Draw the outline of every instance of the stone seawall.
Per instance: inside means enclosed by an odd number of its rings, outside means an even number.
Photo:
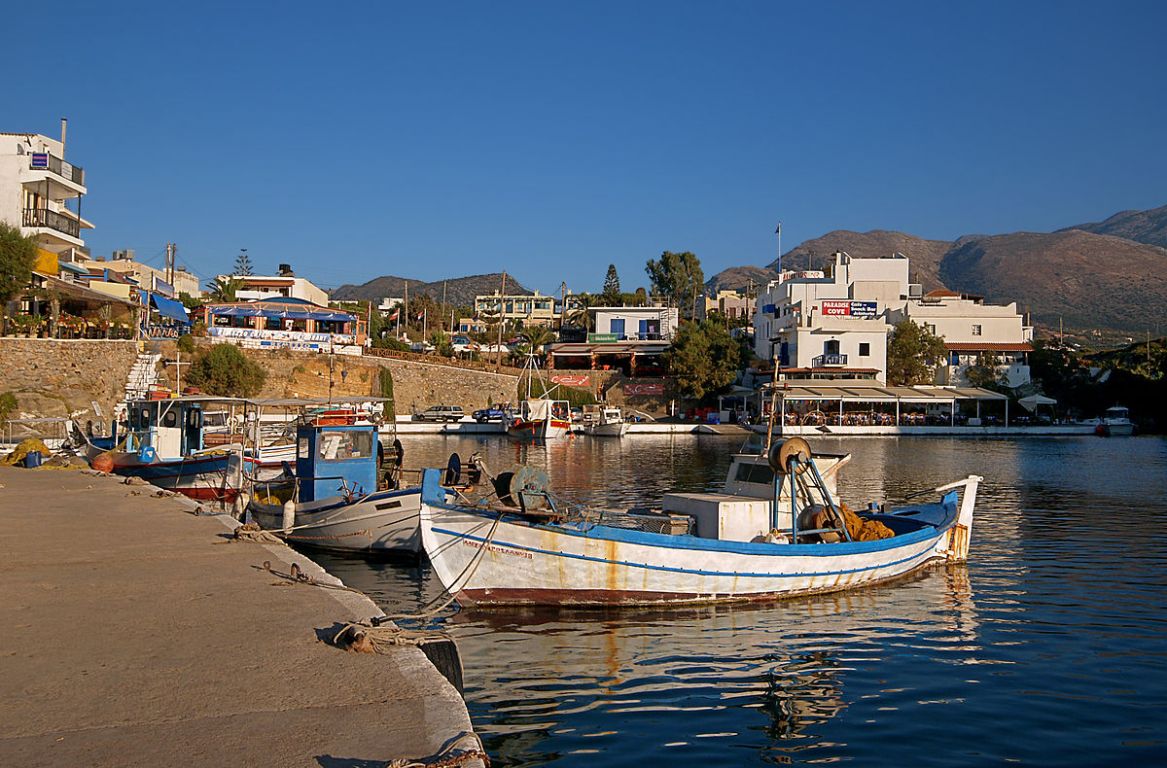
[[[18,402],[16,417],[51,417],[74,416],[83,422],[88,419],[97,420],[90,403],[98,402],[106,419],[110,418],[114,405],[123,399],[126,381],[138,352],[137,343],[132,341],[31,339],[0,337],[0,392],[13,392]]]
[[[244,354],[264,368],[269,376],[259,398],[327,398],[330,394],[334,398],[380,395],[379,372],[382,367],[388,368],[393,375],[396,413],[405,414],[436,404],[461,405],[468,413],[494,402],[516,400],[518,381],[516,376],[417,361],[367,356],[360,357],[280,350],[243,349]],[[170,385],[174,386],[173,373],[168,372]],[[169,350],[164,356],[173,356]]]

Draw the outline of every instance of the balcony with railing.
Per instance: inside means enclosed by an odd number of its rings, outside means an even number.
[[[54,155],[47,153],[33,153],[30,155],[29,166],[30,170],[46,170],[80,186],[84,186],[84,172],[83,168],[73,165]]]
[[[839,366],[845,366],[848,362],[848,355],[837,353],[829,353],[818,356],[812,359],[812,367],[818,368],[822,367]]]
[[[22,222],[23,226],[33,228],[49,228],[80,240],[80,224],[79,220],[48,209],[35,208],[33,209],[24,209]]]

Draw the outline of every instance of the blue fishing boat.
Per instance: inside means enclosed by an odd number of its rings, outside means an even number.
[[[294,476],[276,482],[256,483],[247,508],[255,522],[290,542],[335,550],[369,552],[397,552],[416,553],[421,548],[419,531],[420,487],[398,488],[401,452],[395,451],[394,466],[388,473],[384,471],[376,424],[357,422],[355,416],[338,417],[332,412],[327,417],[309,416],[301,419],[296,428],[297,448]]]

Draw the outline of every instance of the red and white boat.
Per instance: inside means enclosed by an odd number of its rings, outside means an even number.
[[[520,404],[520,409],[507,428],[508,435],[520,439],[548,440],[561,438],[567,435],[571,427],[569,402],[565,401],[557,401],[546,399],[527,399]]]

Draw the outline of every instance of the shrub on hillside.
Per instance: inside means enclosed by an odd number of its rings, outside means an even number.
[[[176,343],[178,351],[189,355],[195,353],[195,344],[193,336],[189,334],[184,334],[179,337]]]
[[[261,366],[246,357],[239,348],[231,344],[217,344],[196,355],[191,367],[188,380],[207,394],[219,396],[250,397],[257,395],[261,390],[266,379],[266,373]]]
[[[0,395],[0,422],[7,421],[16,410],[18,406],[18,402],[16,396],[11,392],[5,392]]]

